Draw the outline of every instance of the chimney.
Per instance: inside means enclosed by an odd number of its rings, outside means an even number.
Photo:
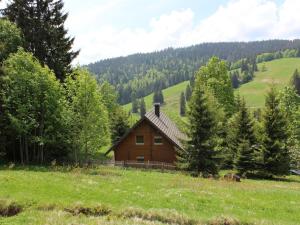
[[[154,105],[155,111],[155,115],[158,117],[160,117],[160,103],[155,103]]]

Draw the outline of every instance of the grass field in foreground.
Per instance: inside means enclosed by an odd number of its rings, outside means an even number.
[[[234,218],[240,221],[261,224],[272,224],[291,225],[300,224],[300,177],[291,176],[285,181],[249,180],[244,180],[240,183],[236,183],[218,180],[195,178],[177,172],[171,173],[163,173],[155,171],[144,171],[132,169],[123,169],[108,167],[100,167],[96,169],[75,169],[70,172],[50,170],[45,168],[17,169],[12,170],[2,167],[0,171],[0,200],[14,201],[24,206],[24,211],[15,216],[6,218],[0,216],[0,224],[122,224],[164,224],[156,221],[150,223],[147,219],[127,218],[109,216],[101,217],[87,217],[83,215],[73,215],[63,211],[64,208],[73,207],[78,204],[92,207],[99,204],[109,207],[115,212],[133,208],[147,211],[151,209],[165,216],[169,214],[184,215],[188,218],[203,221],[207,221],[220,216]]]
[[[281,88],[288,84],[294,71],[296,68],[300,69],[300,58],[284,58],[264,63],[267,69],[264,73],[261,70],[263,63],[258,64],[259,71],[255,73],[255,78],[250,82],[241,86],[235,92],[239,92],[241,96],[244,96],[248,106],[252,108],[262,107],[264,106],[265,96],[271,84],[275,84],[279,88]],[[179,112],[180,93],[185,90],[186,86],[189,83],[186,81],[163,90],[164,97],[165,101],[165,105],[163,105],[162,110],[175,122],[181,127],[184,122],[185,118],[180,117]],[[145,101],[147,110],[152,109],[152,104],[153,94],[144,97]],[[123,106],[126,111],[131,111],[131,103],[130,103]],[[133,114],[133,120],[137,120],[140,116]]]

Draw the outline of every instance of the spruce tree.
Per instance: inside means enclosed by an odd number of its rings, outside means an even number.
[[[3,15],[11,21],[17,24],[17,25],[23,32],[25,44],[24,45],[26,50],[32,52],[37,59],[44,65],[46,65],[55,72],[57,78],[61,80],[65,78],[66,73],[70,72],[72,60],[78,55],[79,51],[72,51],[72,46],[75,39],[67,36],[67,31],[64,27],[64,23],[69,15],[63,11],[64,4],[62,0],[13,0],[8,4],[7,8],[3,10]]]
[[[164,98],[162,90],[161,89],[158,93],[159,97],[159,103],[164,104]]]
[[[129,128],[129,115],[125,112],[123,111],[121,107],[118,107],[110,116],[111,139],[113,144],[114,143],[117,142],[127,131]]]
[[[146,113],[146,107],[145,102],[143,97],[140,102],[140,116],[143,117]]]
[[[185,116],[186,110],[186,102],[184,93],[182,91],[180,98],[180,114],[181,116]]]
[[[185,94],[186,101],[189,101],[191,97],[192,93],[191,85],[189,83],[186,87]]]
[[[263,155],[264,165],[264,171],[269,174],[274,175],[284,175],[289,173],[289,156],[287,146],[288,135],[287,132],[287,122],[284,114],[279,106],[279,99],[276,91],[273,86],[267,95],[266,99],[264,116],[263,121],[265,133],[264,141],[263,145],[264,149]]]
[[[239,172],[241,174],[249,172],[253,172],[257,167],[256,164],[255,153],[255,149],[256,139],[254,133],[254,129],[253,122],[250,117],[250,113],[248,111],[246,107],[246,104],[244,99],[243,98],[240,104],[239,111],[237,116],[236,125],[237,130],[236,133],[237,155],[235,163],[235,167]]]
[[[187,133],[188,139],[185,144],[185,151],[178,151],[178,160],[179,166],[188,170],[192,172],[196,175],[218,174],[217,157],[217,153],[215,149],[215,143],[214,139],[216,123],[213,110],[210,106],[209,98],[200,84],[199,79],[197,79],[193,93],[191,99],[189,103],[189,110],[187,115],[188,121],[188,126]]]
[[[158,103],[163,104],[164,102],[164,98],[163,94],[161,90],[157,90],[159,91],[155,91],[153,95],[153,103]]]
[[[294,87],[298,95],[300,96],[300,75],[297,69],[296,69],[293,74],[291,81],[292,86]]]
[[[138,100],[135,98],[133,98],[132,103],[132,113],[138,113],[139,105]]]
[[[239,87],[239,82],[240,84],[239,80],[239,76],[238,72],[233,72],[231,75],[231,79],[232,87],[236,89],[237,88]]]

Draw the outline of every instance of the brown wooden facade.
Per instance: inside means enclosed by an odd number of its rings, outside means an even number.
[[[173,163],[176,159],[176,152],[174,144],[160,132],[150,123],[146,119],[138,125],[138,126],[131,130],[127,137],[123,140],[115,147],[114,152],[115,160],[118,161],[134,160],[139,161],[156,161],[160,162]],[[143,144],[137,143],[137,137],[142,135],[144,143]],[[156,140],[161,138],[161,143],[156,143]]]
[[[108,150],[107,155],[112,149],[114,152],[115,161],[128,161],[151,162],[155,162],[174,163],[176,160],[176,149],[183,149],[183,147],[180,140],[185,139],[185,136],[176,126],[164,113],[160,112],[160,104],[155,104],[153,110],[146,113],[124,136]]]

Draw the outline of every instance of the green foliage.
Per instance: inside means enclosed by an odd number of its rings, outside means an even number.
[[[216,56],[226,60],[229,64],[244,58],[253,59],[259,54],[267,52],[274,52],[287,49],[299,48],[300,40],[270,40],[268,41],[244,42],[222,43],[205,43],[185,48],[181,48],[177,49],[169,48],[165,50],[151,53],[140,54],[136,54],[125,57],[118,57],[118,58],[102,60],[88,65],[89,70],[96,75],[99,81],[107,80],[114,86],[119,94],[119,103],[126,104],[132,101],[131,94],[136,91],[136,98],[144,97],[159,89],[163,89],[177,84],[183,81],[193,80],[195,72],[208,61],[211,57]],[[249,67],[253,67],[253,62],[251,62]],[[234,69],[240,68],[240,65],[236,68],[230,67]]]
[[[146,113],[146,107],[145,102],[143,97],[140,101],[140,116],[143,117]]]
[[[48,65],[50,69],[52,69],[58,78],[62,80],[65,78],[66,73],[70,71],[72,60],[78,55],[78,51],[75,52],[71,51],[74,39],[67,36],[67,31],[64,27],[64,24],[67,18],[68,14],[63,11],[63,4],[62,0],[54,1],[56,0],[14,0],[8,3],[7,9],[4,9],[3,13],[6,18],[15,23],[22,31],[25,41],[24,46],[27,51],[32,52],[35,57],[44,65]]]
[[[226,63],[216,57],[212,57],[206,65],[201,67],[197,74],[201,86],[206,87],[211,91],[215,98],[218,102],[224,109],[227,114],[230,115],[234,112],[234,95],[232,86],[231,81],[229,77]]]
[[[186,110],[186,101],[184,93],[182,91],[180,98],[180,114],[181,116],[185,116]]]
[[[235,166],[237,170],[240,174],[246,174],[250,172],[252,172],[256,169],[255,164],[255,162],[253,148],[249,143],[249,141],[245,139],[243,139],[238,143],[237,152],[238,152],[235,164]]]
[[[240,79],[239,81],[240,76],[238,71],[234,71],[233,73],[230,73],[230,75],[232,87],[236,89],[237,88],[240,86]]]
[[[66,84],[67,96],[69,100],[69,108],[71,115],[70,121],[72,133],[72,141],[74,153],[74,159],[77,161],[84,156],[85,162],[102,147],[108,144],[110,140],[109,131],[108,111],[103,101],[103,97],[101,94],[100,89],[95,79],[91,76],[87,70],[77,68],[66,80]]]
[[[104,82],[100,87],[101,97],[102,95],[102,100],[109,114],[109,125],[110,129],[111,139],[113,143],[119,140],[126,132],[129,128],[129,117],[127,113],[123,110],[121,106],[117,104],[117,94],[114,87],[107,82]]]
[[[12,133],[15,140],[18,139],[19,153],[17,157],[21,162],[34,162],[38,161],[43,162],[45,157],[52,158],[56,151],[64,147],[63,144],[64,142],[62,136],[64,132],[64,121],[63,108],[65,103],[62,88],[60,84],[56,79],[53,73],[46,67],[42,67],[37,60],[31,54],[19,49],[19,51],[11,56],[4,62],[3,69],[5,76],[3,79],[4,85],[4,111],[9,122],[8,127],[8,133]],[[12,155],[12,152],[7,153]],[[66,154],[62,152],[61,155]]]
[[[285,87],[280,93],[280,105],[286,114],[288,122],[287,128],[289,136],[288,141],[288,145],[291,161],[291,167],[294,169],[299,169],[300,167],[300,97],[297,93],[295,89],[292,87]]]
[[[137,99],[135,97],[132,102],[132,108],[131,112],[134,113],[138,113],[139,107],[139,103]]]
[[[286,116],[283,112],[279,105],[279,99],[277,91],[276,91],[273,86],[267,95],[266,99],[264,116],[263,121],[265,131],[264,144],[264,154],[263,158],[264,162],[264,168],[265,172],[274,175],[284,175],[289,173],[289,157],[287,145],[288,138],[287,125],[287,121]]]
[[[293,74],[291,81],[292,86],[295,88],[297,94],[300,96],[300,75],[297,69],[296,69]]]
[[[13,53],[17,51],[18,47],[22,45],[23,41],[20,29],[15,25],[7,20],[3,19],[0,19],[0,63],[1,63],[7,58],[10,53]]]
[[[266,62],[276,59],[285,58],[298,57],[298,50],[296,49],[285,49],[285,50],[273,52],[267,53],[263,53],[259,55],[256,57],[256,61],[257,63]]]
[[[214,136],[216,129],[216,118],[214,110],[211,104],[209,93],[204,91],[200,75],[198,75],[192,96],[191,100],[189,102],[189,110],[187,115],[188,121],[188,126],[187,133],[188,139],[185,145],[185,150],[178,150],[178,158],[179,166],[199,175],[200,173],[204,176],[210,174],[214,175],[218,173],[217,154],[215,149],[216,145],[215,141]]]
[[[157,90],[159,91],[155,91],[153,97],[153,103],[157,103],[164,104],[164,97],[162,91],[163,90]]]
[[[186,87],[185,94],[185,98],[187,102],[190,100],[192,93],[192,89],[190,84],[189,83]]]
[[[254,132],[254,127],[252,119],[250,118],[250,114],[246,108],[246,104],[244,99],[242,99],[239,108],[236,119],[236,126],[235,124],[236,132],[235,130],[236,155],[235,166],[239,173],[242,174],[250,172],[254,172],[257,168],[257,159],[255,155],[255,146],[257,145],[257,141]]]

